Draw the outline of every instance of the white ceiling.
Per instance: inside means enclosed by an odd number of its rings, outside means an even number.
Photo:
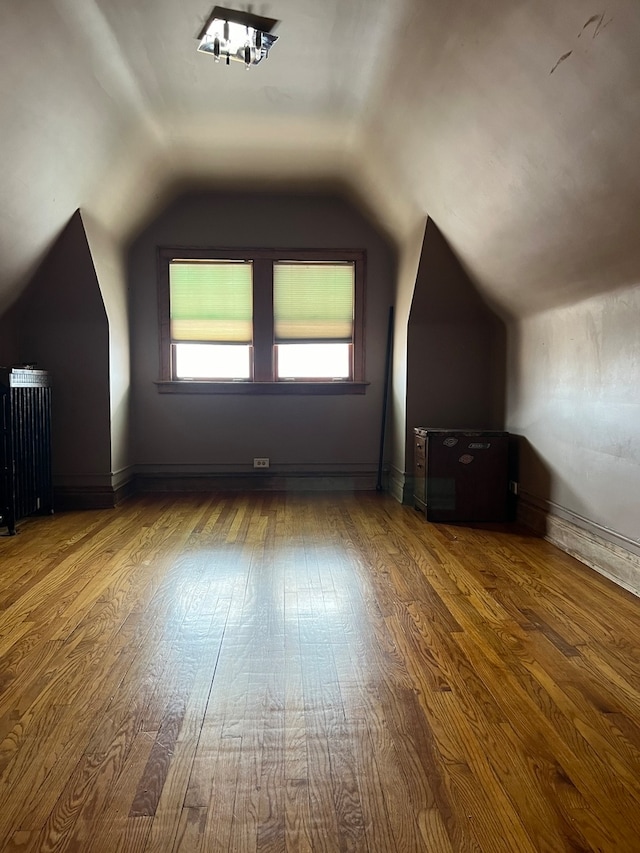
[[[0,33],[0,197],[0,304],[13,296],[78,206],[87,210],[122,239],[182,181],[342,182],[352,187],[400,243],[417,221],[430,214],[483,290],[510,312],[522,313],[639,281],[640,160],[634,151],[640,130],[640,5],[630,0],[611,0],[604,9],[587,7],[582,0],[491,0],[457,0],[280,0],[254,5],[253,11],[279,19],[279,41],[259,68],[227,67],[196,51],[195,37],[214,4],[203,0],[25,0],[5,5]]]

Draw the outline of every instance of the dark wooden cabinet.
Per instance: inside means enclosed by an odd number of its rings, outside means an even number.
[[[418,427],[414,429],[414,506],[424,512],[428,521],[506,521],[509,517],[509,433],[498,431],[441,429]]]
[[[414,504],[415,508],[423,512],[426,510],[426,437],[423,429],[417,428],[414,431],[414,479],[413,486]]]

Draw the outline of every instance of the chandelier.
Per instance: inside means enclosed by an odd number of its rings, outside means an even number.
[[[279,21],[256,15],[252,13],[228,9],[223,7],[215,6],[202,30],[197,37],[200,41],[197,50],[212,55],[217,63],[222,58],[228,66],[232,60],[244,63],[246,68],[259,64],[261,60],[268,57],[269,50],[278,38],[271,31]]]

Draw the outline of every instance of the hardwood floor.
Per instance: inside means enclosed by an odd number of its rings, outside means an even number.
[[[508,851],[634,851],[640,851],[640,601],[551,546],[512,527],[429,525],[414,511],[378,494],[252,494],[142,496],[115,510],[66,514],[21,522],[18,537],[0,539],[0,849],[8,851],[228,851],[236,853]]]

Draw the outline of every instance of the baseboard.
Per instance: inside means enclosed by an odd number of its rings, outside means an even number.
[[[392,465],[389,474],[389,485],[388,490],[391,496],[401,503],[407,505],[413,504],[413,480],[404,472]]]
[[[377,471],[368,466],[344,467],[340,470],[332,470],[327,466],[314,466],[314,470],[297,471],[284,469],[254,472],[232,470],[212,471],[203,466],[141,466],[124,469],[112,475],[84,475],[59,477],[54,487],[54,507],[63,510],[112,508],[138,492],[251,491],[372,491],[377,489]],[[383,488],[386,492],[390,487],[390,477],[386,471],[383,478]]]
[[[111,478],[115,501],[117,505],[135,494],[136,489],[135,482],[135,473],[133,467],[130,466],[113,473]]]
[[[132,495],[135,490],[134,472],[132,468],[127,468],[113,474],[97,474],[59,475],[54,478],[54,509],[59,510],[104,509],[114,507]]]
[[[100,509],[110,509],[115,507],[117,503],[115,491],[111,486],[101,487],[60,486],[54,488],[54,511]]]
[[[272,470],[268,472],[222,472],[178,470],[169,471],[165,470],[155,471],[142,469],[135,472],[135,488],[137,492],[183,491],[367,491],[376,489],[377,473],[371,470],[341,471],[304,471],[292,472]]]
[[[640,546],[615,532],[601,527],[574,513],[549,501],[544,501],[526,493],[521,492],[518,504],[517,520],[564,551],[634,594],[640,597]]]

